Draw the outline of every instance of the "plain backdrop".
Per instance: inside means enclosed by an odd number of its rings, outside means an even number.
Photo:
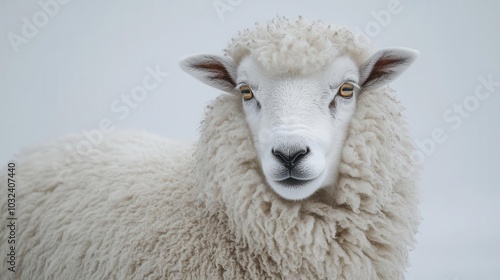
[[[420,51],[420,59],[391,86],[405,107],[415,141],[421,148],[420,156],[424,166],[421,211],[424,219],[417,237],[418,244],[411,254],[412,267],[408,270],[407,279],[465,280],[500,279],[500,129],[500,25],[498,1],[422,1],[401,0],[353,1],[295,1],[205,0],[167,1],[149,0],[135,1],[59,0],[24,1],[4,0],[0,2],[0,136],[0,159],[4,167],[10,158],[24,148],[30,148],[69,133],[91,133],[105,119],[118,129],[144,130],[182,141],[195,140],[206,104],[220,93],[185,74],[178,67],[179,58],[189,54],[203,52],[219,54],[238,30],[254,26],[255,21],[265,21],[277,16],[297,17],[350,26],[364,33],[377,48],[396,46],[410,47]],[[147,91],[140,102],[128,106],[123,100],[142,84],[149,71],[166,72],[155,88]]]

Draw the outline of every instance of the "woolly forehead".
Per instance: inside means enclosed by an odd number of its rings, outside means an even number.
[[[245,57],[249,56],[258,61],[267,72],[307,75],[324,68],[339,56],[348,55],[360,66],[366,60],[371,52],[371,47],[363,36],[355,33],[346,28],[331,26],[319,21],[310,23],[301,18],[295,21],[284,18],[279,18],[263,25],[259,24],[252,30],[248,29],[238,33],[225,50],[225,54],[231,57],[238,65]]]
[[[356,83],[359,81],[359,66],[349,56],[341,56],[334,59],[330,64],[315,72],[306,74],[297,74],[281,73],[278,71],[269,71],[263,67],[259,61],[257,61],[252,57],[246,57],[243,58],[237,68],[236,79],[236,83],[239,84],[245,83],[254,88],[259,88],[264,83],[283,81],[291,80],[289,78],[312,82],[315,81],[324,81],[329,86],[337,87],[347,80]]]

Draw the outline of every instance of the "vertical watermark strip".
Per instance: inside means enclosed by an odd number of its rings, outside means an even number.
[[[16,232],[17,228],[16,205],[16,166],[15,162],[9,162],[7,166],[7,215],[7,223],[8,233],[7,244],[8,249],[7,258],[7,262],[9,265],[8,270],[12,272],[16,272]]]

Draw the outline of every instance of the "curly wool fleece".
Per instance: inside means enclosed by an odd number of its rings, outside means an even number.
[[[406,123],[401,114],[403,108],[387,88],[360,95],[342,155],[339,178],[335,185],[303,201],[293,202],[280,199],[266,183],[260,168],[250,132],[244,119],[240,97],[222,94],[210,105],[202,124],[201,137],[195,147],[181,147],[168,140],[145,133],[124,132],[111,134],[84,157],[72,153],[67,147],[75,147],[82,137],[69,137],[29,152],[17,159],[18,197],[16,258],[16,273],[3,273],[8,277],[16,279],[309,279],[402,279],[408,263],[408,251],[414,244],[414,237],[420,220],[417,208],[416,174],[410,156],[413,146]],[[7,227],[1,227],[0,238],[3,253],[7,248]],[[0,271],[7,271],[8,262],[0,262]],[[0,188],[1,197],[6,197],[6,188]],[[6,200],[0,200],[0,206],[6,210]],[[4,170],[0,177],[5,182],[7,177]]]
[[[279,17],[266,24],[256,23],[255,29],[247,29],[238,33],[223,52],[230,57],[238,64],[244,57],[249,55],[258,61],[268,72],[277,73],[300,74],[305,75],[316,72],[328,65],[341,54],[350,56],[359,66],[367,60],[372,51],[371,46],[363,35],[355,33],[345,27],[329,25],[321,21],[317,21],[310,23],[300,16],[296,21]]]

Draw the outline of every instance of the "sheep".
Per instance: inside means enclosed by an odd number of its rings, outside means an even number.
[[[374,52],[368,42],[348,28],[332,26],[320,21],[311,22],[299,19],[278,18],[238,33],[224,52],[224,56],[204,54],[191,55],[181,60],[181,68],[203,82],[225,92],[207,106],[198,142],[186,146],[145,132],[117,132],[108,136],[87,155],[78,157],[63,147],[77,143],[82,136],[69,136],[16,157],[18,185],[17,234],[15,240],[15,273],[5,273],[12,278],[30,279],[403,279],[408,262],[408,252],[415,244],[415,236],[420,220],[418,209],[418,186],[419,171],[412,158],[414,148],[402,106],[387,86],[415,60],[418,52],[402,48],[384,49]],[[6,249],[8,231],[3,226],[0,241]],[[5,272],[12,265],[2,260],[0,269]],[[1,200],[1,207],[6,210],[6,200]],[[1,173],[3,182],[8,174]]]

